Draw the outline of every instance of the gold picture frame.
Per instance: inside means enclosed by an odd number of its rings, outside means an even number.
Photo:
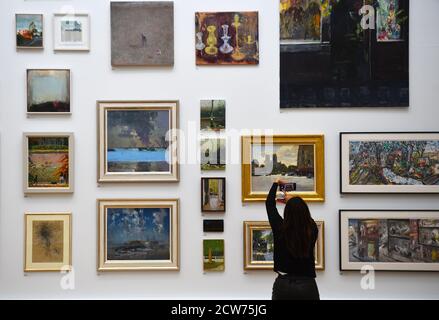
[[[153,271],[157,270],[174,271],[179,271],[179,199],[97,199],[98,217],[98,272],[113,271]],[[138,221],[142,221],[142,238],[135,239],[129,236],[129,228],[122,227],[124,221],[130,217],[139,218]],[[154,226],[167,234],[155,235],[154,240],[148,240],[148,233],[153,227],[150,221],[154,221]],[[112,231],[108,232],[108,209],[113,209],[111,223]],[[157,258],[145,259],[145,255],[151,255]],[[145,223],[147,215],[150,222]],[[110,241],[112,248],[108,250]]]
[[[34,194],[61,193],[74,193],[74,135],[70,132],[25,132],[23,135],[23,190],[25,195]],[[29,150],[30,143],[32,139],[37,140],[37,139],[46,140],[52,147],[41,144],[40,149],[36,148],[33,151]],[[55,150],[53,139],[67,139],[67,145],[68,151],[62,150]],[[52,163],[51,168],[55,162],[60,163],[60,167],[53,172],[48,172],[53,169],[46,168],[48,162]],[[38,162],[44,164],[39,166]],[[58,157],[54,156],[57,152]],[[38,172],[45,170],[47,172]],[[35,172],[31,172],[33,168]],[[41,180],[46,178],[46,181]],[[62,147],[65,148],[64,144]]]
[[[71,213],[67,212],[43,212],[39,213],[25,213],[24,218],[25,231],[24,258],[24,272],[45,272],[70,271],[72,263],[72,235],[71,228],[72,224]]]
[[[244,243],[244,270],[273,270],[274,264],[273,260],[265,261],[255,261],[252,259],[252,255],[253,250],[252,246],[253,232],[256,230],[261,230],[271,231],[271,227],[268,221],[244,221],[243,227]],[[318,238],[316,242],[315,251],[315,270],[325,270],[325,242],[324,221],[316,220],[316,223],[319,231]]]
[[[269,174],[260,173],[258,177],[266,179],[261,182],[264,186],[264,191],[261,190],[257,191],[252,190],[252,176],[254,169],[252,165],[256,163],[252,157],[252,149],[254,145],[260,145],[261,150],[271,145],[275,146],[284,145],[282,146],[298,145],[297,151],[296,168],[296,173],[285,173],[275,176],[288,180],[296,180],[301,179],[310,180],[312,177],[313,190],[300,191],[295,191],[290,193],[302,198],[308,202],[324,202],[325,198],[324,149],[324,135],[280,135],[264,136],[241,136],[241,156],[242,178],[242,202],[260,202],[265,201],[272,183],[277,179]],[[300,147],[305,150],[303,146],[313,146],[313,167],[300,168],[299,163],[299,158],[300,154],[305,154],[305,151],[301,151]],[[272,161],[275,154],[273,152]],[[309,181],[303,182],[309,184]],[[262,167],[257,170],[262,170]],[[312,160],[307,159],[308,162]]]
[[[178,117],[179,101],[97,101],[98,138],[98,175],[97,177],[98,183],[119,182],[179,182],[178,147]],[[137,166],[144,166],[152,168],[156,165],[163,166],[165,162],[168,170],[145,171],[129,168],[124,171],[122,162],[122,169],[118,168],[113,172],[110,172],[108,166],[108,134],[107,130],[108,118],[108,113],[112,111],[118,111],[122,112],[135,111],[168,111],[168,121],[167,125],[169,129],[167,133],[167,137],[163,137],[163,141],[167,139],[168,145],[166,149],[162,146],[153,148],[153,152],[158,150],[165,154],[165,160],[158,160],[153,164],[146,162],[137,161]],[[142,146],[144,147],[136,147],[138,152],[146,151],[150,152],[151,147]],[[115,167],[120,166],[121,162],[115,162]],[[131,129],[130,134],[139,134]]]

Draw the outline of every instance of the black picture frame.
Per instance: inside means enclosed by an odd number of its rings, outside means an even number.
[[[224,232],[224,220],[222,219],[207,219],[203,220],[203,232],[207,233],[214,232]]]

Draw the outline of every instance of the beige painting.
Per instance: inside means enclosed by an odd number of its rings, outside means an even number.
[[[55,262],[63,262],[63,227],[64,221],[33,221],[32,236],[32,262],[40,263]]]

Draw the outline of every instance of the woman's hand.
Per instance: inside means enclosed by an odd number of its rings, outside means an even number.
[[[277,179],[276,179],[275,183],[279,184],[280,185],[288,183],[287,182],[287,181],[280,178],[279,178]]]

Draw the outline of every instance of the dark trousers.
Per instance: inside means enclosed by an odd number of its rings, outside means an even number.
[[[318,288],[314,278],[297,277],[285,275],[279,275],[274,282],[272,296],[272,300],[320,300]]]

